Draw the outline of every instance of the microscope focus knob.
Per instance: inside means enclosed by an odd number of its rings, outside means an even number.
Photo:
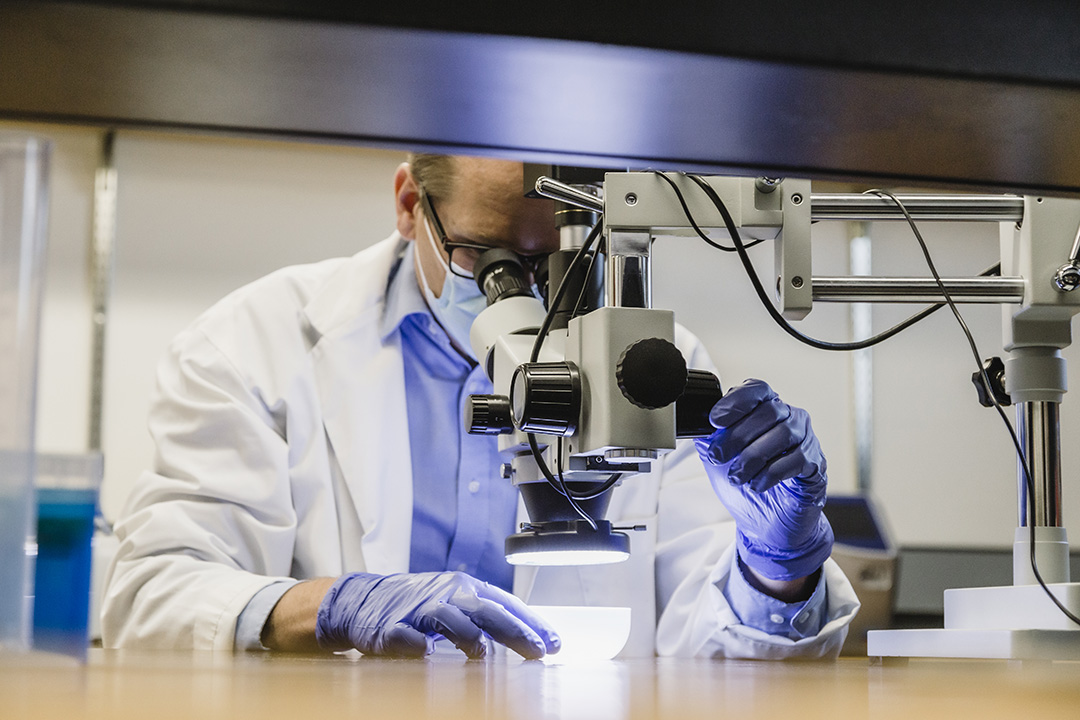
[[[686,388],[676,403],[676,438],[703,437],[711,435],[715,430],[709,419],[712,408],[721,398],[723,394],[719,379],[711,372],[703,370],[689,370]]]
[[[513,421],[517,428],[523,432],[540,433],[568,437],[573,435],[577,427],[581,403],[581,384],[580,373],[574,362],[524,363],[515,370],[511,381],[510,402]]]
[[[616,368],[616,381],[622,393],[632,404],[645,409],[658,409],[673,403],[682,395],[687,383],[687,367],[681,352],[670,342],[661,338],[646,338],[629,345],[619,358]]]
[[[510,401],[507,396],[499,395],[470,395],[464,411],[464,424],[468,434],[495,435],[513,432],[514,427],[511,417]]]

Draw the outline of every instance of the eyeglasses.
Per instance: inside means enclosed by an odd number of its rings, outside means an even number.
[[[475,279],[472,270],[476,262],[482,253],[495,247],[490,245],[458,242],[450,240],[427,192],[421,189],[420,198],[424,212],[430,221],[442,247],[448,256],[448,263],[452,274],[467,279]],[[545,255],[526,256],[517,254],[527,270],[535,276],[539,264]],[[461,272],[456,268],[460,268],[468,272]]]

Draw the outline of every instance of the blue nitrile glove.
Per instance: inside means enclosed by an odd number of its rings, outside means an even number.
[[[357,649],[366,654],[400,657],[422,657],[432,653],[434,640],[442,635],[471,658],[482,658],[488,651],[484,633],[528,659],[535,659],[558,650],[561,642],[556,632],[519,599],[500,589],[460,572],[392,574],[387,576],[364,573],[347,574],[338,579],[324,597],[317,612],[316,638],[321,648],[332,650]]]
[[[696,439],[697,447],[715,491],[736,521],[739,557],[745,565],[766,578],[777,580],[792,580],[807,576],[818,570],[830,555],[833,541],[832,529],[822,512],[826,497],[826,462],[806,411],[785,404],[765,382],[752,379],[730,390],[710,411],[710,421],[717,429],[710,437]]]

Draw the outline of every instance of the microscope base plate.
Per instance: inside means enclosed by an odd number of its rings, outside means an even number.
[[[869,631],[867,635],[867,656],[882,658],[897,657],[904,658],[976,658],[1030,660],[1080,660],[1080,632],[1063,630],[991,630],[912,629]]]
[[[880,630],[867,632],[867,655],[872,657],[988,658],[1032,660],[1080,660],[1080,626],[1073,623],[1050,601],[1042,588],[1036,585],[949,589],[945,594],[945,629]],[[1080,614],[1080,583],[1055,583],[1048,586],[1058,600],[1074,614]]]

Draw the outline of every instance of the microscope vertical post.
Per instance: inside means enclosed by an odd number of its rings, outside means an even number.
[[[1026,197],[1022,227],[1002,227],[1002,268],[1027,278],[1026,300],[1020,308],[1005,306],[1003,321],[1004,344],[1010,355],[1006,363],[1006,388],[1015,403],[1019,437],[1028,468],[1018,462],[1018,527],[1016,531],[1013,562],[1014,585],[1031,585],[1037,582],[1031,564],[1031,531],[1034,527],[1036,560],[1043,580],[1048,583],[1069,583],[1069,548],[1061,513],[1060,406],[1067,388],[1066,366],[1060,350],[1071,343],[1071,322],[1078,298],[1053,283],[1054,273],[1070,249],[1057,238],[1073,238],[1080,220],[1075,201],[1051,198]],[[1033,487],[1029,494],[1027,472]]]
[[[1016,412],[1019,438],[1032,476],[1034,502],[1029,502],[1025,469],[1018,466],[1018,526],[1014,545],[1013,572],[1013,585],[1028,585],[1036,582],[1030,561],[1030,526],[1035,528],[1037,558],[1041,577],[1048,583],[1070,582],[1068,544],[1062,522],[1059,403],[1046,400],[1018,403]]]
[[[610,231],[607,236],[607,267],[605,275],[605,288],[606,306],[613,307],[650,308],[652,303],[651,270],[651,235],[647,232]],[[623,201],[630,202],[629,196]]]

